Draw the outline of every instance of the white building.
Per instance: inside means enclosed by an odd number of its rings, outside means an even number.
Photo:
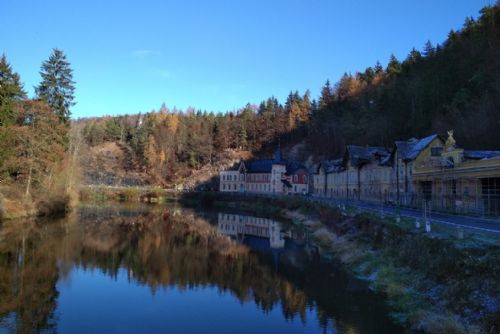
[[[309,192],[309,177],[308,172],[305,167],[300,164],[292,162],[288,162],[283,159],[279,146],[273,159],[265,159],[250,161],[246,163],[241,162],[236,170],[220,171],[220,181],[219,190],[223,192],[241,192],[258,193],[281,194],[305,194]]]

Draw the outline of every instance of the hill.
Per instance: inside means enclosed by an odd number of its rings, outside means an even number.
[[[414,48],[402,62],[392,55],[385,70],[379,63],[355,74],[345,73],[335,85],[326,82],[318,99],[311,99],[310,93],[291,92],[283,105],[273,96],[257,105],[248,104],[236,112],[218,113],[189,109],[185,111],[170,110],[164,105],[157,111],[141,115],[109,117],[84,120],[84,137],[91,147],[107,142],[121,143],[134,157],[134,166],[147,174],[151,182],[166,185],[183,182],[201,170],[211,170],[212,175],[220,167],[224,152],[252,152],[252,156],[268,156],[279,141],[288,153],[302,159],[317,160],[339,156],[346,144],[389,146],[396,140],[425,136],[433,132],[444,134],[446,130],[454,129],[457,141],[470,149],[500,149],[500,25],[500,3],[483,8],[477,21],[467,18],[461,31],[450,31],[447,40],[440,44],[427,43],[421,52]]]

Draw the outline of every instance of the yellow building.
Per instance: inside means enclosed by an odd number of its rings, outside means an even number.
[[[460,213],[473,212],[483,215],[500,215],[500,151],[479,151],[465,150],[457,146],[453,137],[453,132],[449,131],[447,141],[435,134],[421,139],[413,138],[406,141],[396,141],[391,151],[381,147],[367,147],[347,145],[342,159],[321,162],[313,176],[313,186],[312,190],[315,195],[349,200],[358,200],[389,203],[422,209],[424,204],[435,210]]]
[[[440,153],[445,143],[440,136],[435,134],[420,139],[412,138],[406,141],[396,141],[393,147],[388,163],[392,166],[391,187],[389,201],[395,204],[406,205],[411,205],[415,200],[415,191],[413,179],[413,174],[417,166],[421,166],[424,160],[430,163],[436,163],[440,158]]]
[[[424,201],[430,204],[434,210],[456,212],[456,213],[473,212],[483,215],[500,215],[500,151],[481,151],[465,150],[457,146],[453,137],[453,131],[448,131],[448,138],[441,149],[437,149],[424,151],[414,163],[413,184],[415,196],[413,206],[423,205]]]

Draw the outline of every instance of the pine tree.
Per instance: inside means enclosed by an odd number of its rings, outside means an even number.
[[[435,49],[430,40],[428,40],[425,44],[423,53],[425,57],[429,57],[435,54]]]
[[[24,91],[18,74],[12,71],[10,64],[7,61],[4,53],[0,59],[0,126],[3,126],[13,122],[15,117],[14,106],[15,102],[20,100],[26,97],[26,93]]]
[[[409,64],[413,64],[416,63],[421,60],[422,56],[420,52],[414,48],[412,48],[405,61],[405,63]]]
[[[302,99],[301,108],[300,121],[305,123],[309,120],[311,112],[310,92],[311,91],[307,90],[306,91]]]
[[[329,80],[327,80],[321,91],[321,95],[319,99],[319,108],[322,109],[326,109],[328,106],[332,101],[332,91]]]
[[[66,123],[69,122],[71,114],[70,109],[75,103],[73,102],[75,89],[74,84],[72,70],[65,54],[60,50],[56,48],[50,56],[48,60],[42,63],[40,74],[42,77],[42,82],[35,89],[37,97],[47,102],[52,109],[58,116],[60,120]]]
[[[15,122],[16,116],[16,103],[27,96],[24,91],[18,74],[12,71],[11,65],[7,62],[5,54],[0,59],[0,170],[8,157],[12,155],[13,152],[12,143],[13,136],[11,126]]]
[[[401,64],[396,57],[392,54],[391,54],[390,58],[386,71],[389,76],[394,76],[400,73],[401,71]]]
[[[248,144],[247,137],[247,132],[245,128],[243,127],[241,127],[239,134],[239,145],[240,149],[244,150],[246,149]]]

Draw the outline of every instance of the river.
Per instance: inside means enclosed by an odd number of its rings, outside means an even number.
[[[84,205],[64,219],[8,221],[0,225],[0,332],[87,333],[377,333],[401,333],[403,329],[393,324],[380,297],[367,290],[365,285],[331,262],[323,260],[309,240],[307,232],[291,224],[235,211],[220,212],[172,205],[164,206],[101,206]]]

